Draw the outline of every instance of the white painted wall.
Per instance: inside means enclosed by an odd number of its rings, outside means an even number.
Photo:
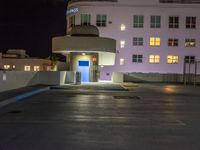
[[[15,71],[0,71],[0,92],[24,87],[29,86],[40,84],[47,85],[62,85],[66,83],[73,83],[75,82],[74,78],[75,72],[69,72],[65,71],[57,72],[33,72]],[[6,78],[6,80],[2,80]]]

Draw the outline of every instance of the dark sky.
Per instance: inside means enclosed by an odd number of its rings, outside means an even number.
[[[67,7],[67,0],[0,0],[0,52],[4,52],[10,48],[26,49],[28,54],[33,57],[47,57],[51,52],[51,37],[56,36],[65,35],[66,29],[66,19],[65,15]]]

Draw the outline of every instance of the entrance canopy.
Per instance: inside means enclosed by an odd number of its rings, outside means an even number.
[[[92,35],[91,34],[91,30],[90,31],[88,26],[86,30],[84,26],[83,28],[84,28],[83,32],[81,32],[81,26],[78,26],[76,29],[76,26],[74,32],[72,32],[71,36],[56,37],[52,39],[52,49],[53,53],[61,53],[63,54],[73,52],[95,53],[97,53],[99,54],[99,65],[113,65],[115,64],[116,46],[116,40],[109,38],[100,37]],[[88,30],[90,34],[88,36],[85,32]],[[94,27],[93,25],[91,29],[94,29]],[[77,33],[78,30],[79,33]]]

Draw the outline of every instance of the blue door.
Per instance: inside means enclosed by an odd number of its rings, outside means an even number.
[[[89,82],[89,61],[85,60],[81,60],[79,61],[78,62],[77,71],[80,72],[81,72],[81,82]]]

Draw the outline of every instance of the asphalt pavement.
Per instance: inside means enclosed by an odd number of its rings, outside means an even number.
[[[0,109],[0,150],[95,150],[184,150],[200,150],[200,91],[200,87],[189,86],[166,84],[139,84],[135,85],[121,85],[130,91],[120,90],[119,86],[116,88],[109,88],[105,90],[100,90],[93,88],[82,88],[78,90],[75,88],[55,88],[6,106]]]

